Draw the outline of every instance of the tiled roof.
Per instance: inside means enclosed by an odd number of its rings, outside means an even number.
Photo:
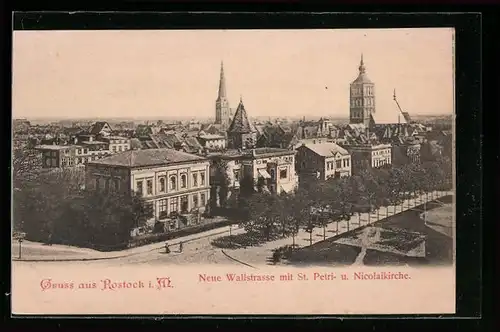
[[[256,130],[252,123],[249,121],[247,113],[245,109],[242,101],[240,101],[230,126],[227,133],[247,133],[256,132]]]
[[[90,131],[91,134],[99,134],[102,130],[105,125],[109,125],[108,126],[110,125],[106,123],[108,122],[101,121],[99,121],[97,122],[91,126]]]
[[[147,149],[145,150],[131,150],[102,159],[90,162],[88,164],[106,165],[113,166],[137,167],[161,165],[166,165],[174,163],[179,163],[197,161],[202,161],[207,159],[198,156],[171,149]]]
[[[328,143],[306,144],[305,143],[305,147],[306,147],[314,152],[319,155],[325,157],[329,157],[335,155],[336,153],[340,153],[342,155],[349,155],[349,152],[335,143],[331,142],[326,142]]]

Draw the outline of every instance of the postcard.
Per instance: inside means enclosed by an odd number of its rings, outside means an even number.
[[[157,30],[13,31],[12,168],[12,313],[19,315],[217,315],[292,314],[317,315],[382,314],[455,314],[455,179],[454,30],[449,28],[395,29],[235,30]]]

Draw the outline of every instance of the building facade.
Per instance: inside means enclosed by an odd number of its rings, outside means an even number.
[[[227,177],[229,186],[228,198],[232,195],[237,195],[240,187],[240,181],[245,177],[251,179],[254,184],[254,189],[279,194],[283,192],[287,193],[291,193],[298,187],[298,177],[295,171],[295,150],[272,148],[257,148],[249,150],[231,150],[220,153],[212,154],[207,157],[211,160],[211,169],[210,173],[212,188],[212,196],[214,206],[219,206],[219,194],[221,185],[220,172],[226,172],[223,176]]]
[[[86,187],[95,190],[116,190],[131,194],[136,194],[142,197],[152,206],[153,216],[148,222],[152,225],[158,222],[164,223],[167,230],[173,230],[197,223],[201,219],[189,218],[203,213],[210,196],[209,168],[210,162],[205,158],[171,149],[150,149],[146,150],[133,150],[96,161],[89,162],[86,166]],[[176,218],[177,215],[186,216],[185,218]]]
[[[372,168],[377,168],[386,165],[392,164],[392,148],[391,144],[347,144],[343,146],[350,153],[352,162],[352,174],[356,175],[364,170]]]
[[[375,114],[375,84],[367,77],[366,70],[363,59],[363,55],[361,55],[361,59],[359,67],[359,72],[358,76],[350,85],[350,123],[353,124],[362,123],[367,127],[371,125],[372,114]]]
[[[42,153],[42,164],[44,168],[61,168],[78,166],[82,166],[88,162],[107,157],[111,155],[123,152],[130,150],[130,139],[124,137],[114,136],[104,136],[89,134],[83,134],[73,138],[73,144],[67,145],[40,145],[35,148]]]
[[[227,145],[227,140],[224,136],[215,134],[200,134],[197,138],[201,146],[205,149],[210,151],[211,150],[222,150],[226,149]]]
[[[347,150],[332,142],[327,142],[325,143],[316,143],[304,144],[297,149],[297,171],[300,177],[305,178],[309,176],[313,176],[320,179],[325,180],[332,178],[346,177],[351,175],[351,156]]]

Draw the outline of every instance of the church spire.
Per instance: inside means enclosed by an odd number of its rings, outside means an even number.
[[[223,62],[221,61],[220,79],[219,86],[218,95],[218,99],[224,99],[227,97],[226,92],[226,87],[224,71]]]
[[[361,53],[361,57],[359,69],[360,74],[364,74],[366,71],[366,69],[364,63],[363,57],[363,53]]]

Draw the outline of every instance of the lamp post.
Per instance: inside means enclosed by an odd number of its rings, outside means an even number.
[[[18,239],[19,247],[19,259],[23,258],[22,257],[22,245],[23,239],[21,238]]]

